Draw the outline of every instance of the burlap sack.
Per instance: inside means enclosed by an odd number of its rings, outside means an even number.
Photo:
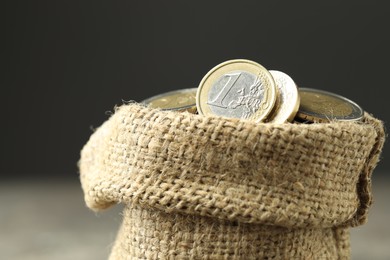
[[[113,116],[96,131],[82,150],[80,164],[80,176],[87,206],[94,210],[104,209],[113,204],[122,203],[126,205],[122,223],[110,259],[346,259],[350,258],[349,228],[365,223],[371,200],[370,176],[377,162],[384,140],[383,124],[366,113],[363,123],[339,122],[320,124],[285,124],[255,123],[243,120],[203,116],[184,113],[154,110],[134,104],[119,107]]]

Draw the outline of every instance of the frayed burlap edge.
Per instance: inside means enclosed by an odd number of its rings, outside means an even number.
[[[366,221],[368,208],[371,203],[371,174],[377,163],[384,140],[383,123],[366,113],[364,123],[336,122],[325,124],[300,125],[290,124],[256,124],[246,121],[155,110],[142,107],[136,104],[130,104],[122,107],[92,135],[90,140],[83,149],[80,162],[80,175],[87,205],[94,210],[104,209],[115,203],[120,203],[158,210],[174,216],[178,214],[188,214],[197,218],[208,217],[231,222],[259,224],[284,228],[334,228],[334,239],[341,238],[337,244],[346,256],[349,249],[345,228],[362,224]]]
[[[357,187],[357,193],[359,196],[359,205],[356,213],[352,219],[344,225],[353,227],[356,226],[361,225],[367,222],[368,210],[372,203],[372,190],[371,177],[374,169],[379,161],[381,153],[385,140],[385,132],[383,122],[366,113],[365,116],[364,123],[372,126],[377,134],[375,142],[365,163],[362,171],[359,177],[359,181]]]

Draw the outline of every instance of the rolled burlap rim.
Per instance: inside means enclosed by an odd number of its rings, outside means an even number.
[[[371,174],[378,161],[385,137],[382,122],[365,113],[364,122],[336,122],[317,124],[283,124],[255,123],[243,120],[211,117],[146,108],[137,104],[130,104],[119,107],[111,118],[95,131],[81,153],[80,176],[87,206],[94,210],[104,209],[115,203],[127,204],[122,231],[130,227],[128,218],[139,211],[160,214],[166,223],[170,216],[174,219],[189,217],[194,221],[216,221],[208,227],[210,232],[214,225],[246,227],[268,229],[271,233],[280,228],[285,229],[285,234],[290,234],[292,230],[306,232],[332,230],[332,238],[336,241],[339,234],[345,234],[347,228],[365,223],[371,200]],[[341,255],[348,255],[348,235],[342,235],[333,248],[347,248]],[[115,247],[118,252],[126,247],[121,230]],[[246,258],[244,251],[236,249],[237,254],[227,254],[235,258]],[[311,246],[300,255],[315,255]],[[226,247],[226,243],[219,241],[212,248]],[[192,251],[177,247],[189,257]],[[311,239],[306,239],[305,243],[310,243]],[[230,240],[224,236],[223,241]]]

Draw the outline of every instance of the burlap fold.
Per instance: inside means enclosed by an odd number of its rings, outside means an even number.
[[[348,228],[365,222],[368,208],[371,202],[371,174],[377,163],[384,140],[383,124],[366,113],[364,122],[335,122],[323,124],[259,124],[244,120],[204,116],[145,108],[137,104],[130,104],[119,107],[113,116],[96,131],[82,150],[80,164],[80,176],[87,206],[95,210],[104,209],[115,203],[126,203],[123,223],[111,255],[112,259],[331,259],[349,259],[349,245]]]

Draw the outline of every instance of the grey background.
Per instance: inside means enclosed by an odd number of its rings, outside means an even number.
[[[390,20],[389,3],[384,1],[156,1],[13,1],[5,4],[3,20],[2,40],[5,45],[1,51],[4,67],[1,79],[2,99],[0,103],[2,112],[0,172],[6,177],[13,178],[27,175],[42,178],[52,177],[77,178],[77,164],[80,150],[92,132],[89,128],[98,126],[109,117],[105,113],[124,100],[141,100],[150,96],[175,89],[197,87],[203,76],[214,66],[229,59],[244,58],[258,62],[268,69],[280,70],[290,75],[299,86],[332,91],[349,98],[361,105],[365,110],[389,123],[390,117],[387,92],[390,51],[389,28]],[[378,169],[390,169],[390,161],[383,159]]]
[[[388,83],[390,50],[390,16],[389,1],[195,1],[134,1],[116,0],[20,1],[3,2],[0,11],[2,76],[0,80],[1,91],[0,164],[0,258],[13,259],[105,259],[115,238],[116,230],[120,222],[120,208],[96,215],[85,208],[77,168],[81,148],[86,143],[94,128],[106,120],[115,106],[130,100],[140,101],[151,96],[176,89],[197,87],[203,76],[214,66],[229,59],[244,58],[256,61],[268,69],[282,71],[290,75],[299,86],[331,91],[349,98],[386,123],[390,122]],[[388,204],[390,179],[388,175],[390,168],[389,152],[386,143],[381,161],[373,175],[374,204],[367,225],[352,230],[352,245],[353,259],[390,259],[390,230],[387,224],[390,214]]]

